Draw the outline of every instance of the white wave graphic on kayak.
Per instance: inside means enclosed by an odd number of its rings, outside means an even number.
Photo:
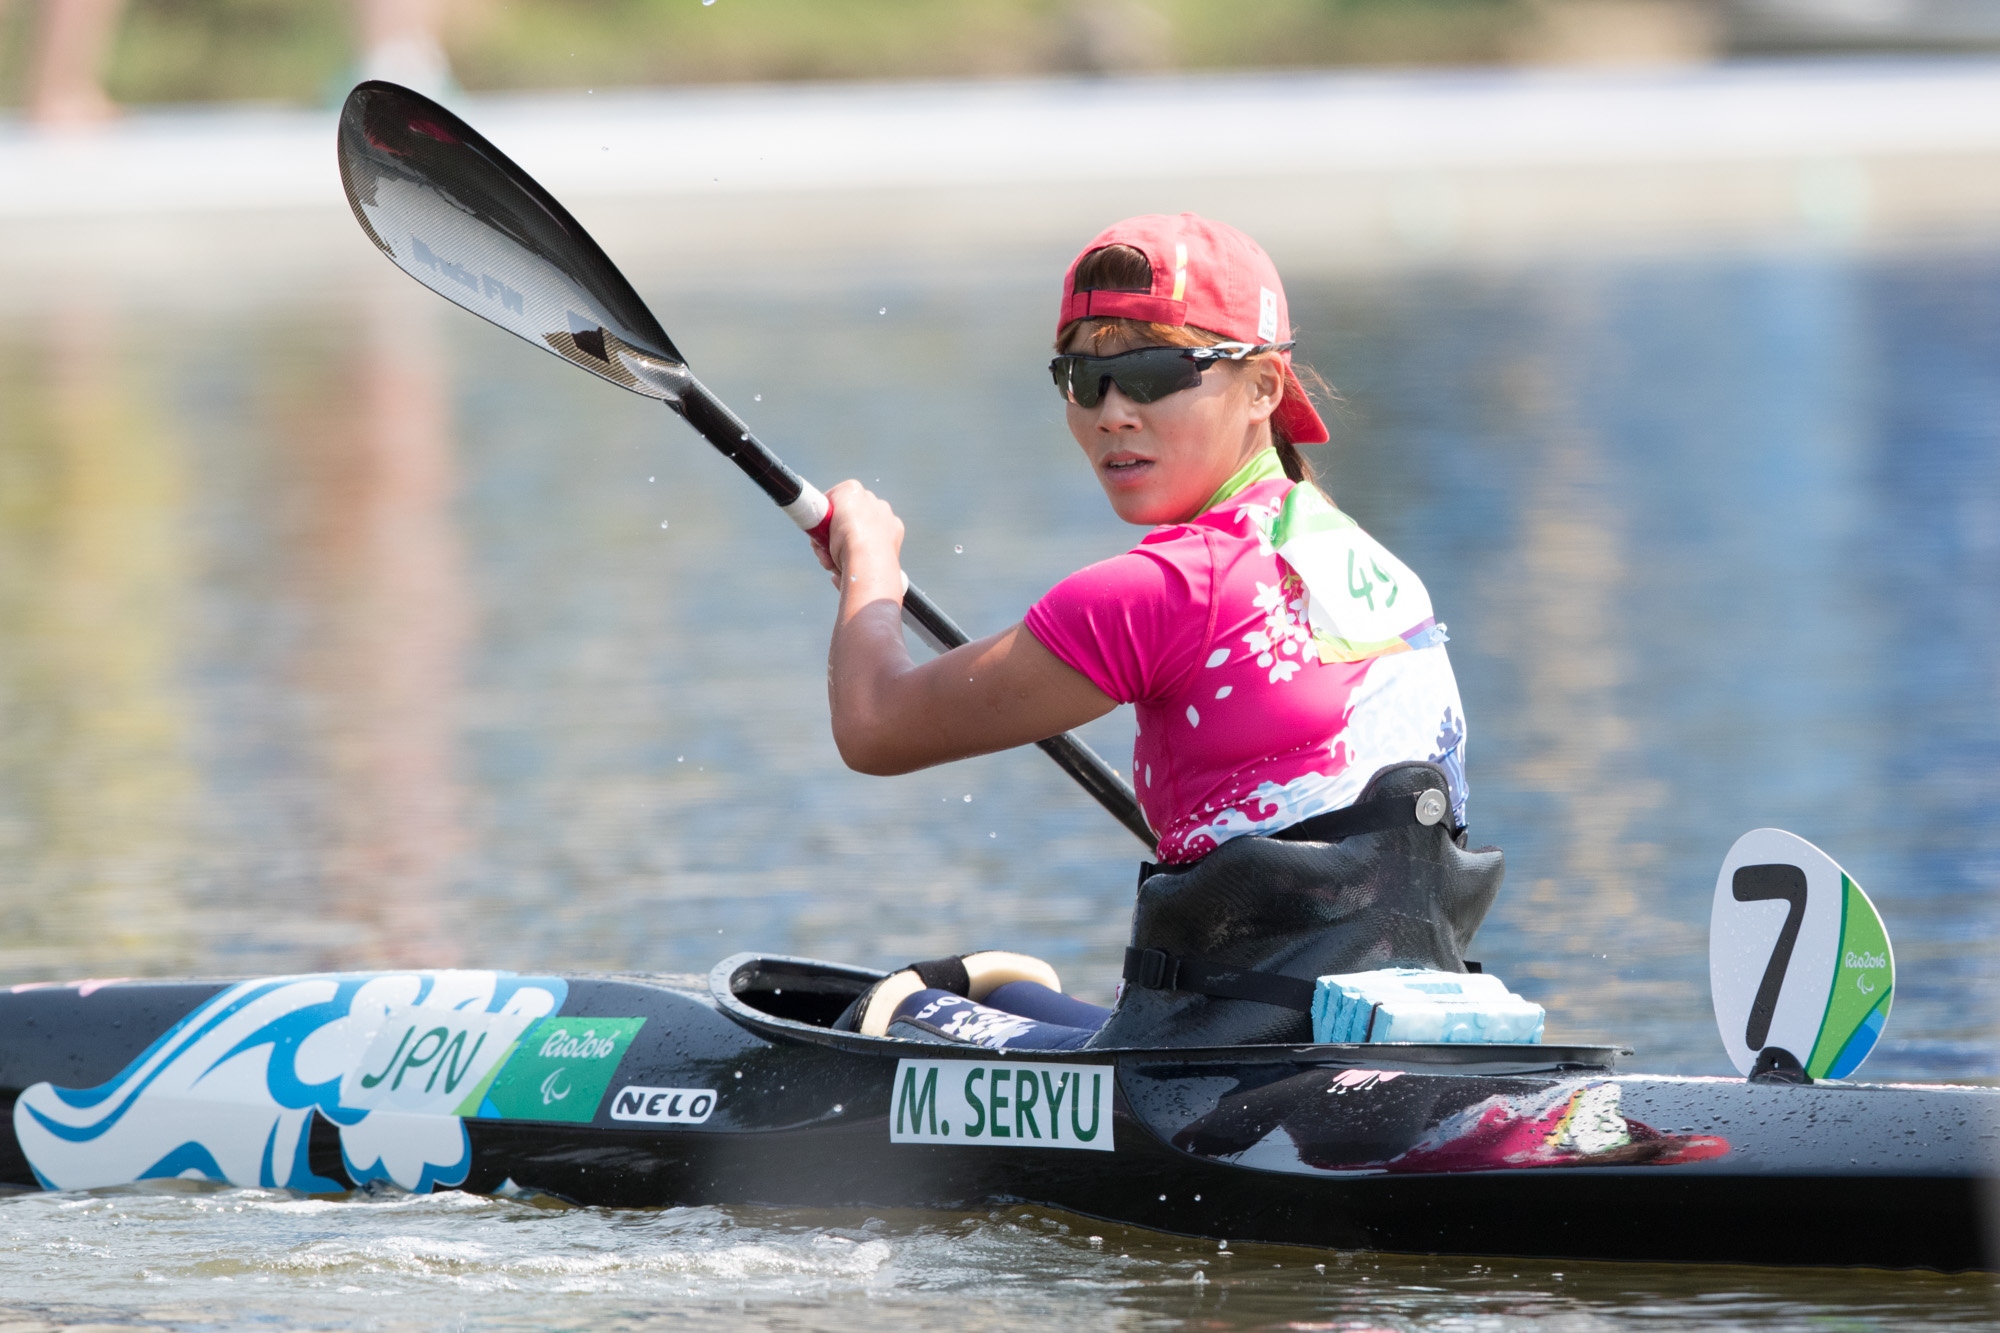
[[[371,974],[326,974],[258,979],[230,987],[187,1016],[111,1081],[93,1089],[71,1090],[40,1082],[22,1092],[13,1111],[16,1138],[45,1188],[94,1188],[152,1178],[184,1177],[321,1192],[346,1188],[312,1171],[306,1146],[315,1110],[338,1127],[346,1171],[356,1183],[382,1179],[418,1193],[463,1181],[470,1168],[470,1139],[457,1116],[348,1108],[340,1104],[341,1077],[362,1059],[392,1006],[541,1017],[558,1010],[568,988],[563,980],[483,971],[439,971]]]

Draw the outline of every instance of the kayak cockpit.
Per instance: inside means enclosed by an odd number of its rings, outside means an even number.
[[[835,1030],[834,1024],[853,1002],[886,974],[879,971],[813,959],[741,953],[723,959],[711,971],[707,982],[711,998],[725,1014],[762,1035],[820,1040],[843,1047],[858,1041],[873,1046],[891,1040]]]
[[[919,1047],[938,1052],[940,1045],[899,1036],[870,1036],[833,1027],[854,1000],[886,975],[881,971],[808,958],[740,953],[721,960],[709,973],[709,994],[719,1008],[737,1022],[766,1037],[875,1053]],[[1321,1065],[1369,1064],[1385,1067],[1513,1074],[1612,1071],[1630,1048],[1603,1045],[1482,1043],[1375,1043],[1247,1045],[1216,1048],[1118,1048],[1121,1053],[1153,1055],[1177,1064],[1219,1059],[1232,1063],[1273,1059]],[[1010,1054],[1062,1059],[1062,1053],[1003,1052],[966,1044],[960,1049],[987,1057]]]

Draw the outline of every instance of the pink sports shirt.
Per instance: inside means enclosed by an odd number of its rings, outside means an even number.
[[[1272,527],[1291,482],[1268,451],[1232,478],[1205,510],[1188,522],[1156,528],[1134,549],[1066,577],[1029,610],[1024,623],[1037,640],[1113,699],[1137,706],[1132,780],[1149,821],[1160,837],[1158,857],[1167,864],[1196,860],[1233,836],[1274,832],[1315,814],[1351,805],[1372,775],[1387,764],[1415,760],[1439,763],[1449,776],[1455,823],[1464,823],[1464,711],[1443,642],[1356,661],[1325,662],[1312,650],[1304,584],[1271,545]]]

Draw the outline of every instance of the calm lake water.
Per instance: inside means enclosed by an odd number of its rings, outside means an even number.
[[[378,280],[303,280],[283,295],[181,306],[122,295],[117,285],[0,316],[0,981],[407,965],[689,971],[749,947],[885,965],[983,946],[1043,953],[1086,998],[1107,997],[1123,945],[1138,846],[1032,750],[887,781],[845,772],[828,737],[822,675],[832,594],[790,525],[676,420],[447,307],[382,266]],[[1777,824],[1820,843],[1875,896],[1897,945],[1901,993],[1870,1077],[1993,1080],[2000,1058],[2000,250],[1870,256],[1784,251],[1292,279],[1302,350],[1344,393],[1320,460],[1336,498],[1423,576],[1446,623],[1471,723],[1472,830],[1508,850],[1508,883],[1473,952],[1548,1012],[1551,1038],[1630,1043],[1633,1069],[1727,1073],[1707,1000],[1706,928],[1717,865],[1740,832]],[[1364,1329],[1869,1328],[1992,1321],[1988,1280],[1426,1260],[1183,1242],[1032,1209],[977,1215],[566,1211],[455,1195],[324,1200],[179,1186],[0,1199],[0,1318],[176,1327],[1148,1327],[1174,1325]],[[1067,571],[1131,545],[1069,441],[1044,371],[1057,253],[946,276],[859,267],[793,283],[636,268],[635,277],[703,378],[809,477],[868,480],[905,514],[909,573],[976,634],[1006,625]],[[1131,723],[1115,714],[1087,734],[1122,766]]]

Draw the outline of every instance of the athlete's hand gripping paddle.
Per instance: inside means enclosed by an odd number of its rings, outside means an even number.
[[[1733,1063],[1744,1075],[1789,1082],[1844,1077],[1860,1065],[1878,1040],[1889,1013],[1894,984],[1894,955],[1879,913],[1862,889],[1820,848],[1786,831],[1767,828],[1745,833],[1728,852],[1717,880],[1711,915],[1710,963],[1712,997],[1720,1033]]]
[[[744,472],[800,527],[824,545],[831,520],[830,501],[759,442],[741,420],[697,381],[657,320],[605,254],[555,198],[454,114],[410,89],[374,80],[357,85],[345,101],[336,138],[344,191],[365,233],[400,269],[461,307],[621,387],[667,404]],[[1150,849],[1155,843],[1130,786],[1075,736],[1065,732],[1038,745]],[[967,635],[915,586],[905,588],[904,620],[939,652],[964,644]]]

